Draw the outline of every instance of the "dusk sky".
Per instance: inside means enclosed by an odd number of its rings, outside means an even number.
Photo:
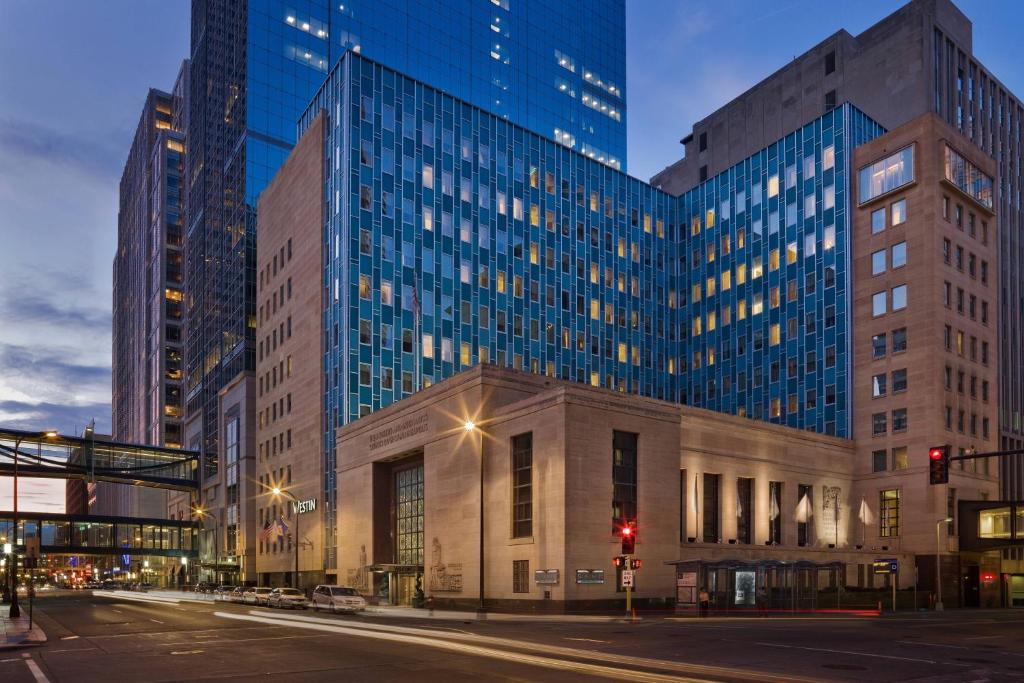
[[[148,87],[169,89],[189,46],[189,2],[137,0],[68,1],[2,0],[0,7],[0,329],[0,426],[78,432],[94,417],[98,432],[110,432],[111,263],[115,251],[119,178]],[[644,179],[676,160],[683,150],[677,141],[699,120],[838,29],[856,34],[904,4],[901,0],[859,0],[855,2],[696,0],[627,0],[627,16],[629,173]],[[1024,96],[1024,69],[1017,47],[1024,22],[1024,5],[1017,0],[962,0],[957,4],[974,22],[974,53],[1016,94]],[[48,484],[31,487],[35,508],[46,506]],[[0,509],[7,507],[5,485],[0,485]],[[63,483],[57,482],[63,507]]]

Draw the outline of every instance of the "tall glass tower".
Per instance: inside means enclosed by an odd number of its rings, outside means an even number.
[[[192,74],[188,132],[185,312],[185,446],[204,451],[203,478],[212,484],[219,472],[218,404],[220,392],[236,375],[255,368],[255,202],[295,143],[297,121],[335,63],[347,51],[358,52],[424,81],[615,169],[624,168],[626,151],[625,74],[625,13],[623,0],[464,0],[446,3],[443,13],[436,6],[409,0],[384,3],[366,0],[248,0],[193,0],[191,40]]]

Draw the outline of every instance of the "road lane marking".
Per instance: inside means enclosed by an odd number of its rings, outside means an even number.
[[[61,640],[70,640],[77,639],[80,637],[77,635],[69,635],[61,637]]]
[[[47,655],[48,654],[63,653],[74,652],[89,651],[99,649],[94,647],[88,647],[84,648],[62,649],[50,650],[46,650]]]
[[[934,647],[939,647],[968,650],[973,649],[968,647],[941,643],[933,643],[921,641],[899,640],[898,643]]]
[[[459,643],[422,637],[352,628],[344,626],[304,621],[294,621],[291,625],[295,628],[324,631],[346,635],[420,645],[470,655],[516,662],[546,668],[573,671],[583,674],[648,683],[666,683],[682,681],[688,681],[692,683],[707,683],[708,679],[684,678],[674,675],[640,672],[581,662],[574,662]],[[233,613],[215,612],[215,616],[225,618],[260,622],[272,625],[283,625],[277,619]]]
[[[187,651],[173,651],[169,653],[172,655],[189,655],[203,653],[205,650],[189,650]]]
[[[564,637],[565,640],[585,642],[600,643],[609,643],[610,641],[605,640],[601,640],[589,638],[575,637]]]
[[[156,619],[152,619],[151,617],[150,621],[156,623],[160,624],[164,624],[165,622]]]
[[[771,647],[812,651],[868,657],[933,664],[942,664],[942,663],[935,660],[903,657],[856,651],[851,651],[790,645],[775,643],[757,642],[756,645]],[[967,666],[950,663],[943,664],[952,665]]]
[[[441,632],[435,629],[398,626],[311,616],[299,614],[257,610],[250,610],[249,614],[275,619],[277,623],[293,621],[335,625],[341,624],[351,628],[422,636],[432,639],[441,638],[490,645],[530,650],[544,654],[583,659],[595,659],[627,666],[674,670],[684,674],[718,676],[736,676],[739,672],[744,679],[791,683],[795,681],[817,681],[821,679],[786,676],[737,669],[632,656],[593,650],[585,650],[484,635]]]
[[[48,679],[35,661],[31,657],[24,660],[33,677],[37,683],[50,683]]]

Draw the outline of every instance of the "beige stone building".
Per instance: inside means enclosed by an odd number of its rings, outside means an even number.
[[[998,500],[997,462],[995,458],[953,463],[949,485],[929,485],[927,448],[947,444],[954,455],[973,448],[980,452],[998,450],[997,233],[991,193],[957,186],[957,174],[974,175],[976,189],[984,186],[976,172],[992,180],[995,163],[935,114],[926,114],[854,150],[853,253],[853,419],[855,494],[873,523],[864,524],[867,542],[917,553],[922,586],[933,588],[936,548],[944,556],[944,595],[963,596],[964,605],[978,605],[998,598],[998,587],[978,580],[979,573],[999,572],[999,554],[958,553],[958,500]]]
[[[323,552],[322,516],[324,511],[322,470],[321,309],[321,245],[323,169],[318,147],[323,145],[323,115],[297,145],[260,198],[258,209],[258,250],[256,413],[257,435],[256,495],[252,502],[258,522],[253,542],[256,546],[256,569],[261,585],[294,585],[294,572],[299,571],[299,587],[308,588],[324,581],[331,568]],[[274,496],[274,487],[283,492]]]
[[[775,607],[836,606],[836,584],[848,585],[847,601],[858,599],[854,589],[888,586],[889,576],[873,575],[870,564],[881,557],[898,560],[900,586],[913,585],[913,557],[894,548],[860,543],[853,491],[855,449],[850,441],[482,364],[343,428],[337,439],[340,578],[383,602],[414,603],[418,589],[441,605],[567,609],[622,604],[621,576],[612,559],[622,553],[620,531],[625,522],[637,525],[635,595],[642,604],[693,606],[698,585],[708,585],[719,608],[752,608],[759,587]]]

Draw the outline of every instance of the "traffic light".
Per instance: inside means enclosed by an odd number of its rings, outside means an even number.
[[[632,559],[630,563],[630,569],[636,570],[640,569],[642,565],[642,561],[639,559]]]
[[[626,555],[630,555],[634,553],[635,545],[635,538],[636,532],[634,526],[628,522],[621,528],[621,552]]]
[[[948,483],[949,479],[950,447],[949,445],[930,447],[928,455],[929,457],[929,480],[931,485]]]
[[[625,558],[622,556],[617,556],[613,558],[613,565],[616,567],[623,567],[625,563]]]

